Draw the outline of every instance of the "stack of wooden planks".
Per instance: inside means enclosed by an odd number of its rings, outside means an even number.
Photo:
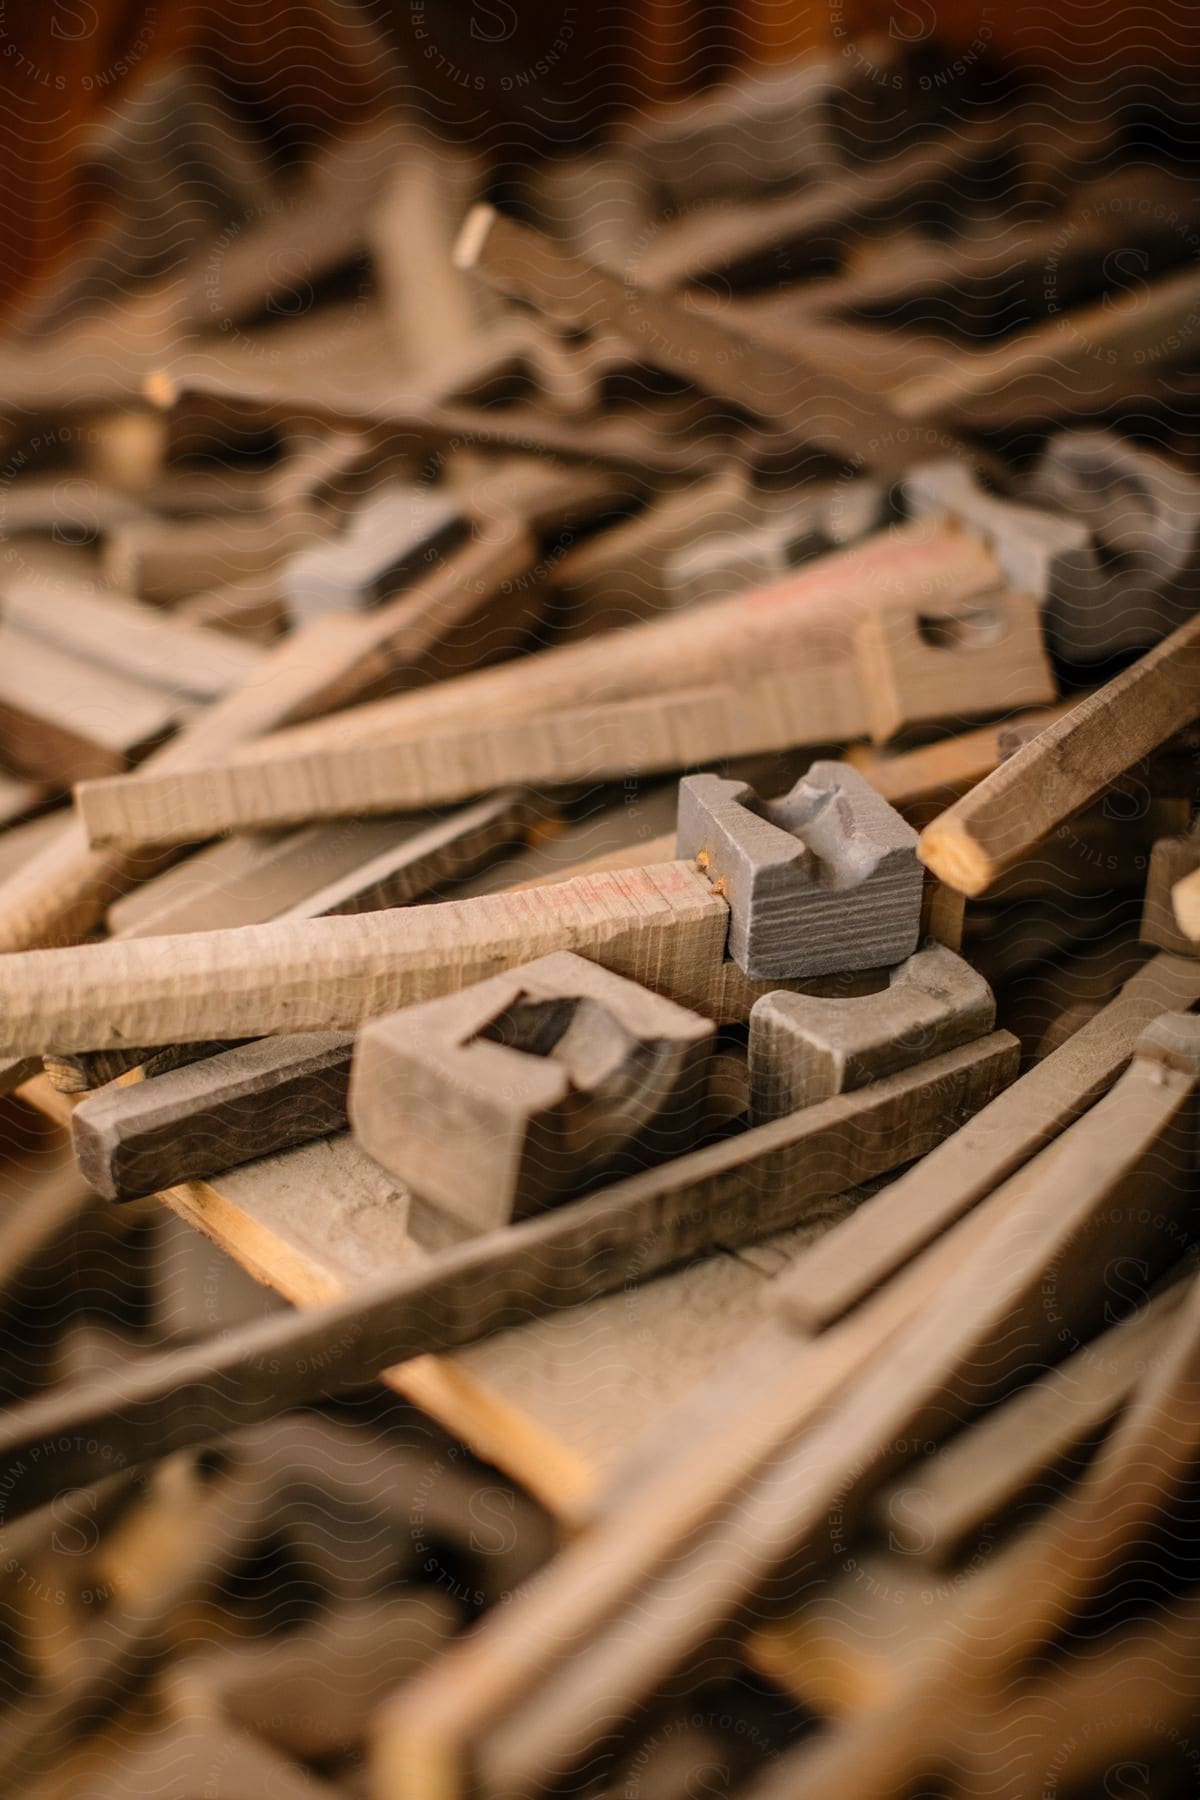
[[[1200,1646],[1188,1511],[1200,1456],[1200,1297],[1194,1257],[1200,1018],[1200,479],[1189,434],[1197,188],[1161,141],[1028,99],[975,98],[951,129],[900,59],[896,109],[855,112],[862,81],[824,61],[733,85],[615,128],[602,146],[537,167],[499,167],[396,116],[329,153],[287,208],[214,233],[189,263],[0,353],[0,1087],[13,1146],[0,1230],[13,1365],[0,1414],[0,1582],[13,1649],[0,1720],[0,1794],[372,1794],[387,1800],[494,1800],[542,1793],[1075,1796],[1145,1768],[1144,1791],[1188,1792]],[[303,306],[281,305],[280,242],[307,268]],[[240,1268],[291,1306],[222,1296]]]

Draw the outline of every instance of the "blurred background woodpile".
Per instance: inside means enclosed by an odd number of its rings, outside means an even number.
[[[1200,1753],[1195,1491],[1200,1443],[1194,1132],[1200,1077],[1200,550],[1197,13],[1192,6],[630,3],[1,0],[0,305],[0,1796],[409,1800],[960,1795],[999,1800],[1193,1794]],[[615,1039],[661,1071],[675,1015],[643,1027],[629,975],[668,995],[703,1047],[704,1121],[683,1104],[667,1153],[604,1159],[589,1142],[540,1181],[480,1134],[442,1001],[480,976],[486,1048],[545,1054],[549,1020],[620,1016],[558,1055],[611,1076]],[[759,828],[804,834],[832,788],[849,840],[879,829],[901,873],[880,900],[839,840],[835,905],[812,913],[794,973],[741,886]],[[398,1129],[393,1099],[421,1028],[436,1072]],[[502,989],[513,957],[547,986]]]

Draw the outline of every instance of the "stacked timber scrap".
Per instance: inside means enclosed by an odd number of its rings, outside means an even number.
[[[1200,1665],[1188,1508],[1200,1451],[1200,1321],[1194,1265],[1200,980],[1200,487],[1189,442],[1196,194],[1186,169],[1121,129],[1024,98],[974,102],[951,128],[898,64],[877,113],[838,66],[821,63],[686,102],[552,167],[499,169],[396,118],[330,152],[283,211],[221,219],[191,259],[99,310],[64,290],[59,334],[0,351],[10,408],[0,513],[0,1078],[13,1121],[55,1123],[13,1172],[0,1249],[16,1354],[0,1418],[0,1577],[11,1641],[0,1793],[355,1794],[453,1800],[556,1792],[781,1794],[1078,1794],[1132,1762],[1178,1791]],[[66,1267],[118,1294],[107,1339],[89,1303],[39,1338],[31,1323]],[[213,1270],[239,1266],[299,1310],[212,1299]],[[309,261],[305,304],[285,306],[278,243]]]

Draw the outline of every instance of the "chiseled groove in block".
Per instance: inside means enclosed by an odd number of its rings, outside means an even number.
[[[418,1193],[477,1230],[497,1227],[574,1195],[604,1172],[612,1176],[679,1155],[693,1146],[702,1128],[717,1033],[713,1022],[577,955],[560,951],[450,995],[372,1022],[361,1032],[355,1056],[350,1109],[355,1136],[366,1151]]]
[[[678,855],[694,857],[731,906],[729,954],[752,978],[786,979],[895,964],[917,948],[923,879],[916,855],[917,834],[850,764],[820,761],[782,799],[763,803],[746,784],[709,774],[687,777],[679,784]]]
[[[749,1061],[753,1123],[760,1123],[855,1088],[987,1034],[995,1027],[995,1002],[988,984],[964,959],[938,943],[921,950],[889,972],[889,986],[880,993],[844,998],[823,998],[781,991],[764,996],[754,1004],[750,1018]]]

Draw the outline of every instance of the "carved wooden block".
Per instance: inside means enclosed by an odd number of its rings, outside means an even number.
[[[753,1007],[750,1018],[749,1057],[752,1121],[759,1124],[877,1079],[991,1032],[995,1019],[995,1002],[986,981],[962,958],[940,944],[919,951],[891,971],[888,986],[882,993],[840,999],[781,992],[764,995]]]
[[[73,1143],[80,1168],[95,1190],[111,1200],[126,1200],[231,1168],[344,1127],[353,1036],[321,1032],[247,1044],[126,1087],[111,1085],[83,1099],[72,1114]]]
[[[917,835],[848,763],[817,762],[783,799],[763,802],[746,784],[708,774],[684,778],[679,787],[678,854],[696,859],[731,908],[729,953],[746,973],[757,978],[789,978],[888,965],[904,960],[916,948],[921,908],[921,873],[916,857]]]
[[[396,484],[379,492],[354,515],[346,533],[310,547],[286,563],[280,575],[284,602],[294,623],[330,610],[367,610],[405,586],[466,537],[468,525],[454,500],[434,490]]]
[[[361,1036],[352,1079],[351,1120],[359,1141],[385,1168],[477,1230],[533,1214],[585,1185],[603,1171],[679,1154],[691,1146],[700,1128],[713,1057],[715,1027],[710,1021],[568,951],[545,957],[454,995],[375,1021]]]

